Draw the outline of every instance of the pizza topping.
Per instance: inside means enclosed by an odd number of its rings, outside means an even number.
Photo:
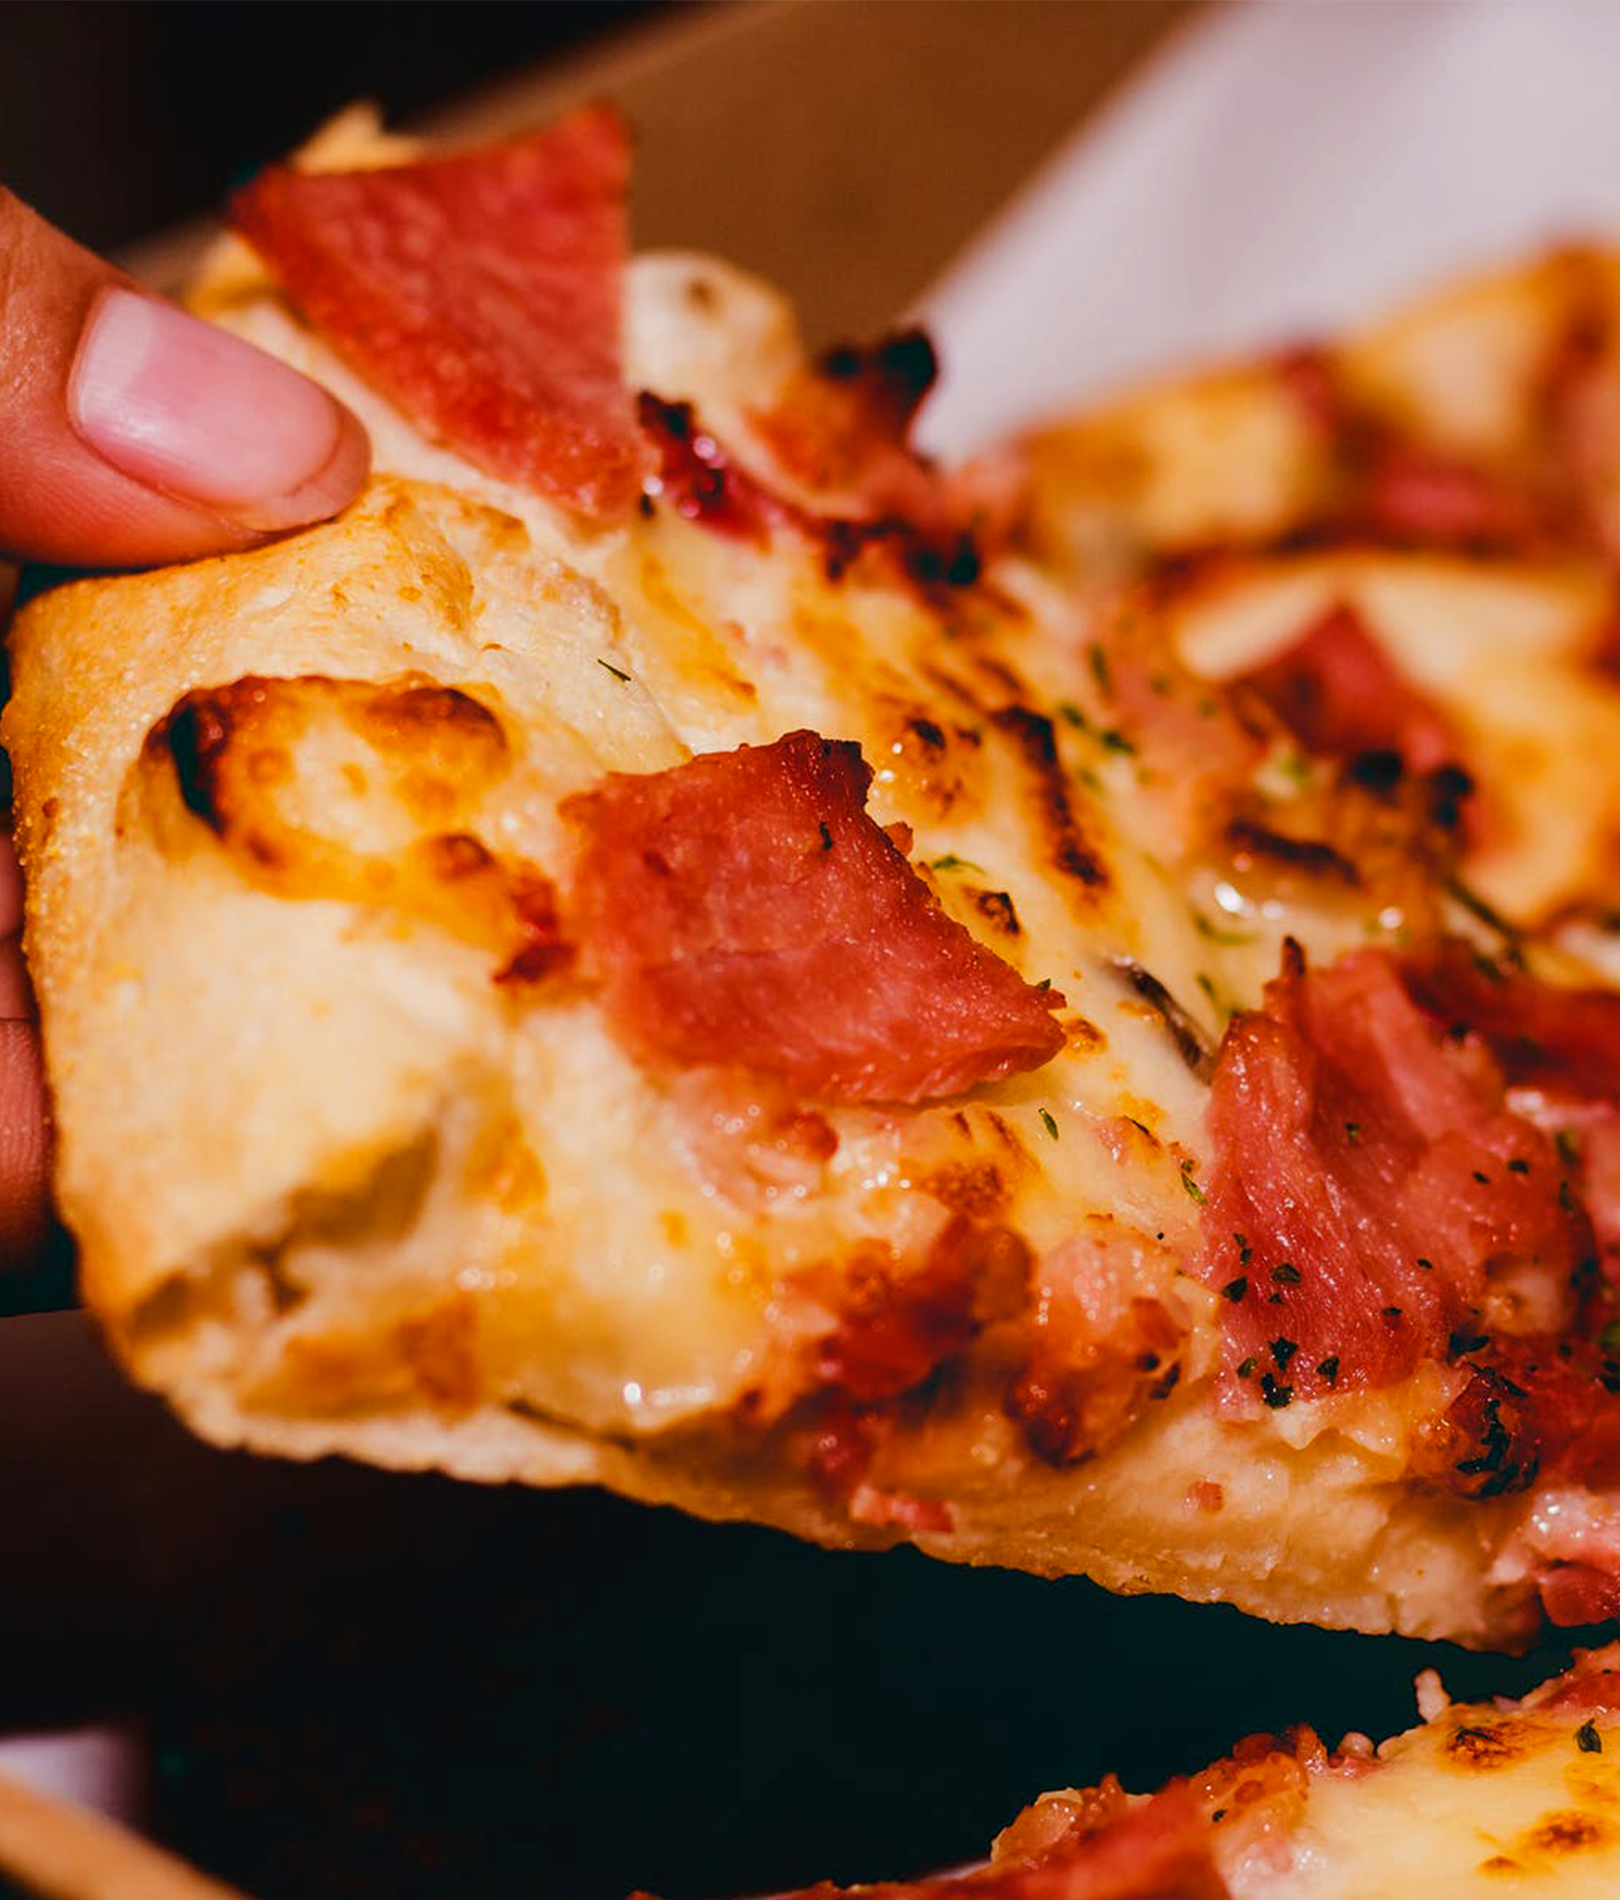
[[[754,425],[784,471],[837,506],[837,513],[859,520],[897,519],[920,529],[944,529],[948,524],[946,492],[932,471],[908,445],[909,426],[937,376],[937,361],[926,333],[913,329],[890,335],[871,347],[837,346],[790,381],[771,410],[753,418]]]
[[[1186,1784],[1177,1782],[1149,1800],[1134,1804],[1113,1783],[1076,1797],[1062,1797],[1064,1808],[1047,1816],[1044,1828],[1017,1823],[1001,1837],[991,1866],[965,1874],[865,1885],[854,1891],[861,1900],[1230,1900],[1230,1891],[1215,1864],[1206,1816]],[[826,1882],[780,1900],[835,1900],[840,1890]]]
[[[658,774],[615,774],[562,808],[582,834],[573,890],[588,966],[603,984],[610,1017],[638,1051],[679,1068],[716,1064],[771,1073],[807,1096],[833,1101],[920,1101],[956,1093],[1048,1062],[1064,1042],[1051,1013],[1065,1001],[1055,989],[1038,990],[946,914],[894,841],[863,809],[871,774],[855,745],[800,731],[770,745],[705,755]]]
[[[1044,1256],[1035,1270],[1026,1362],[1007,1399],[1007,1413],[1021,1425],[1032,1448],[1045,1462],[1059,1467],[1084,1461],[1121,1435],[1153,1400],[1167,1397],[1179,1381],[1187,1318],[1173,1291],[1174,1255],[1153,1241],[1103,1215],[1089,1222],[1087,1231]]]
[[[649,500],[665,499],[683,518],[700,522],[718,532],[762,546],[774,528],[787,523],[803,524],[802,512],[780,498],[740,467],[698,422],[690,402],[667,402],[645,391],[637,398],[640,425],[656,456],[656,472],[648,477],[644,491]]]
[[[1235,1231],[1245,1235],[1252,1262],[1244,1292],[1222,1302],[1229,1363],[1259,1358],[1277,1367],[1261,1394],[1267,1404],[1397,1381],[1428,1357],[1443,1357],[1448,1339],[1482,1312],[1493,1274],[1517,1272],[1533,1277],[1567,1322],[1572,1316],[1571,1278],[1591,1250],[1586,1216],[1569,1194],[1551,1139],[1507,1108],[1503,1077],[1482,1047],[1447,1040],[1411,999],[1392,955],[1367,949],[1321,971],[1294,960],[1267,989],[1264,1007],[1235,1019],[1215,1068],[1208,1124],[1214,1150],[1198,1271],[1217,1290],[1233,1286]],[[1254,1275],[1265,1275],[1272,1292],[1260,1298]],[[1300,1277],[1275,1275],[1285,1263]]]
[[[458,451],[485,471],[595,520],[613,520],[632,507],[646,454],[621,373],[620,338],[630,140],[621,118],[608,108],[579,110],[546,132],[415,164],[363,171],[310,173],[272,166],[235,197],[230,218],[314,327],[424,433]]]
[[[1458,757],[1458,750],[1442,717],[1394,664],[1354,610],[1340,604],[1321,616],[1284,651],[1244,677],[1244,683],[1261,695],[1309,752],[1353,760],[1368,754],[1394,758],[1404,770],[1416,774],[1430,773]]]

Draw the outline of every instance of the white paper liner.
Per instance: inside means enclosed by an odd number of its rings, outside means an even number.
[[[925,445],[945,455],[967,452],[1015,425],[1134,379],[1333,329],[1463,269],[1587,232],[1620,237],[1620,6],[1601,0],[1253,0],[1197,18],[1173,37],[1134,85],[1066,147],[921,301],[919,312],[940,344],[945,371],[920,430]]]

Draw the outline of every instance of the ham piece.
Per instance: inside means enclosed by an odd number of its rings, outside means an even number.
[[[947,914],[896,843],[864,810],[871,773],[856,745],[800,731],[768,745],[704,755],[655,775],[616,774],[563,807],[582,836],[573,892],[587,961],[604,985],[609,1015],[638,1051],[683,1069],[712,1063],[775,1075],[804,1096],[827,1101],[922,1102],[1042,1065],[1064,1044],[1052,1013],[1063,997],[1033,986]]]
[[[539,134],[403,166],[321,174],[271,166],[233,199],[229,217],[304,316],[362,377],[424,432],[499,479],[514,482],[589,519],[613,520],[634,504],[648,459],[621,366],[622,295],[627,246],[628,132],[615,111],[591,106]]]

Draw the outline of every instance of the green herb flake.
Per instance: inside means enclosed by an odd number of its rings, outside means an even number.
[[[1192,915],[1195,927],[1206,940],[1220,947],[1245,947],[1256,941],[1253,933],[1226,930],[1216,924],[1200,910],[1193,908]]]
[[[1193,1177],[1192,1170],[1195,1164],[1190,1161],[1181,1163],[1181,1179],[1183,1187],[1191,1198],[1201,1206],[1206,1204],[1206,1193]]]
[[[947,853],[929,862],[932,869],[950,873],[966,871],[985,876],[983,867],[954,853]]]
[[[1601,1753],[1603,1749],[1602,1737],[1593,1720],[1589,1719],[1576,1732],[1575,1737],[1578,1749],[1584,1753]]]
[[[631,675],[598,656],[596,663],[621,683],[631,683]]]
[[[1048,1109],[1043,1107],[1039,1111],[1039,1117],[1049,1137],[1055,1141],[1059,1139],[1059,1130],[1055,1119]]]

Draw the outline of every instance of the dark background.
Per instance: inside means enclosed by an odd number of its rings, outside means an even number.
[[[617,1900],[639,1887],[679,1900],[758,1894],[815,1880],[905,1876],[982,1857],[993,1834],[1042,1789],[1095,1781],[1111,1768],[1139,1789],[1225,1753],[1241,1734],[1308,1720],[1334,1742],[1352,1726],[1381,1737],[1413,1723],[1412,1675],[1434,1663],[1455,1694],[1516,1693],[1568,1659],[1565,1649],[1510,1661],[1405,1641],[1269,1626],[1217,1607],[1110,1597],[1085,1583],[947,1566],[905,1549],[880,1555],[825,1553],[763,1529],[705,1525],[592,1492],[542,1493],[325,1464],[298,1467],[205,1448],[111,1371],[80,1315],[58,1313],[0,1324],[0,1730],[111,1719],[134,1728],[150,1760],[152,1829],[182,1853],[267,1900]]]
[[[0,0],[0,181],[93,249],[114,250],[215,205],[233,182],[305,138],[320,121],[356,97],[374,97],[394,119],[413,116],[477,84],[625,27],[657,10],[651,0],[554,0],[415,4],[407,0],[262,0],[258,5],[225,0],[102,0],[101,5],[48,0]]]
[[[823,1554],[766,1531],[701,1525],[599,1496],[482,1489],[343,1466],[290,1467],[207,1450],[121,1383],[76,1315],[0,1319],[0,1730],[107,1718],[130,1723],[147,1744],[154,1828],[179,1849],[266,1900],[615,1900],[638,1885],[684,1900],[921,1871],[969,1858],[1036,1792],[1117,1771],[1138,1788],[1224,1752],[1242,1732],[1310,1720],[1327,1734],[1407,1726],[1414,1670],[1437,1661],[1456,1692],[1520,1689],[1557,1658],[1511,1663],[1403,1642],[1263,1626],[1222,1609],[1110,1598],[1084,1584],[944,1567],[904,1550],[880,1557]],[[116,250],[212,204],[231,182],[359,94],[408,119],[532,61],[602,52],[643,131],[642,232],[712,243],[791,281],[821,330],[883,322],[1180,9],[1170,0],[1097,7],[947,0],[770,9],[754,27],[663,68],[622,62],[646,30],[688,30],[693,9],[632,4],[124,4],[0,4],[0,178],[87,243]]]

